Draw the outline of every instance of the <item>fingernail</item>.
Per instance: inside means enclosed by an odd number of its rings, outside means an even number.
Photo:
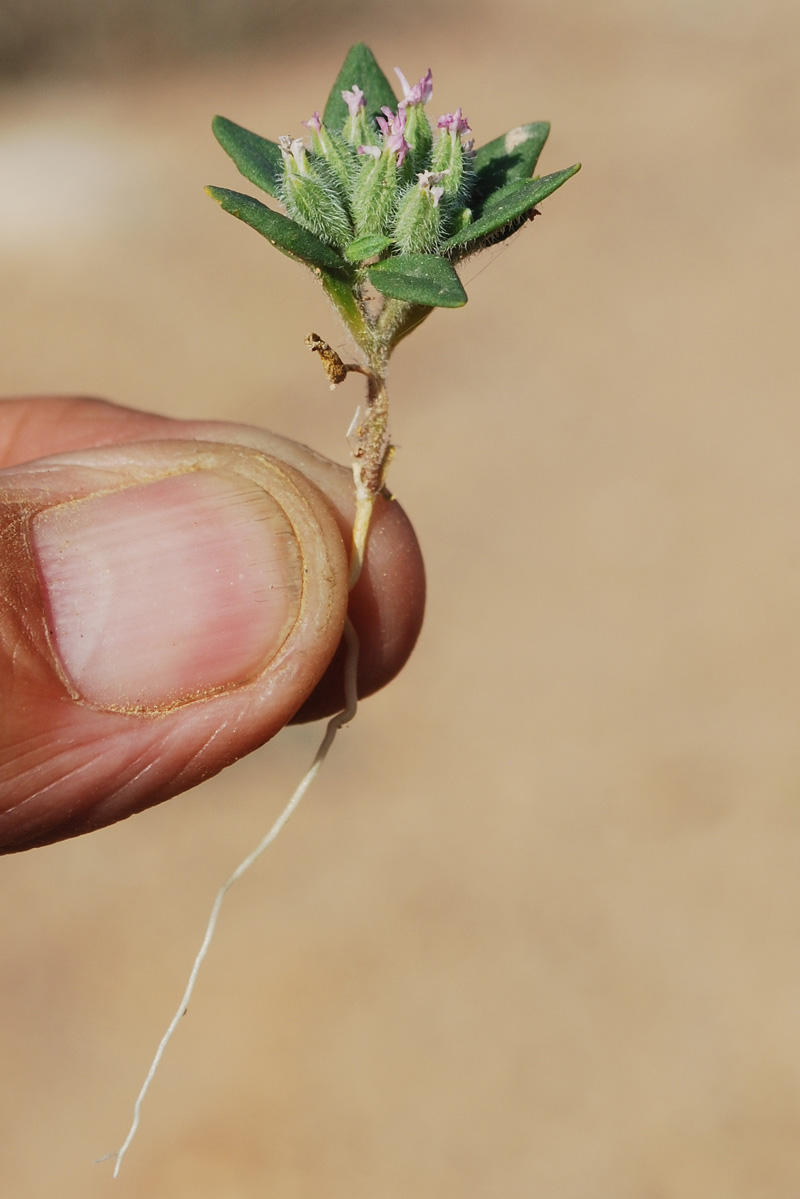
[[[243,684],[260,674],[281,647],[296,618],[300,605],[302,569],[297,540],[281,507],[261,486],[233,472],[202,470],[64,503],[40,512],[32,522],[34,552],[45,598],[50,640],[67,679],[79,696],[100,708],[120,710],[158,710]]]

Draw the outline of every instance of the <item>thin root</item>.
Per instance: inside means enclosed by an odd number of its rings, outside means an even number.
[[[357,635],[348,616],[344,629],[346,652],[344,670],[345,708],[330,719],[312,764],[282,812],[258,845],[236,868],[220,888],[213,903],[202,942],[193,964],[181,1001],[160,1042],[135,1103],[130,1129],[119,1150],[106,1156],[116,1158],[113,1176],[117,1178],[124,1157],[138,1129],[142,1104],[153,1080],[167,1046],[187,1009],[202,965],[208,953],[225,895],[277,837],[296,809],[322,766],[339,729],[354,718],[357,707],[357,676],[359,645]],[[332,348],[314,333],[305,340],[312,350],[319,353],[332,387],[343,380],[351,370],[367,375],[369,380],[368,406],[375,412],[376,401],[380,401],[378,415],[382,422],[371,442],[360,424],[360,411],[356,413],[350,432],[360,444],[351,445],[355,486],[356,506],[353,530],[348,590],[352,590],[361,574],[376,494],[383,484],[392,451],[385,429],[385,388],[373,373],[356,364],[345,364]],[[362,459],[371,448],[373,459],[371,474],[364,470]]]
[[[166,1048],[182,1018],[186,1013],[202,965],[208,953],[224,898],[230,889],[255,862],[276,838],[297,808],[323,764],[339,729],[352,720],[357,711],[357,674],[359,645],[357,634],[348,617],[344,629],[346,652],[344,671],[345,708],[330,719],[312,764],[282,812],[258,845],[237,867],[219,889],[211,909],[204,937],[193,964],[181,1001],[160,1042],[134,1105],[132,1122],[126,1138],[118,1151],[107,1155],[99,1160],[116,1157],[113,1178],[118,1176],[123,1159],[138,1129],[142,1104],[156,1073]]]

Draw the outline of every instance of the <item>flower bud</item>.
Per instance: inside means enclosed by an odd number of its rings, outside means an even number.
[[[432,97],[433,83],[432,72],[429,68],[424,76],[412,87],[400,69],[396,67],[395,72],[403,89],[403,98],[400,103],[401,106],[412,105],[426,105]]]
[[[353,191],[351,207],[358,237],[372,233],[390,235],[396,209],[398,188],[394,154],[368,146],[360,146],[359,150],[363,157],[363,163]]]
[[[412,172],[418,173],[429,167],[430,163],[433,144],[433,136],[430,124],[422,105],[408,105],[406,109],[406,123],[404,133],[404,137],[410,148],[409,158]]]
[[[353,234],[351,222],[334,180],[324,166],[310,159],[301,140],[283,136],[278,139],[284,162],[282,199],[289,216],[327,243],[336,247],[342,247],[351,241]]]
[[[447,178],[444,185],[446,197],[462,202],[468,198],[474,178],[472,141],[462,146],[460,134],[472,131],[459,106],[454,114],[444,114],[437,122],[440,133],[433,151],[432,168],[438,172],[447,172]]]
[[[398,107],[406,113],[405,139],[410,148],[410,158],[409,177],[429,167],[433,141],[433,137],[429,121],[424,112],[424,105],[431,99],[433,87],[432,71],[428,69],[427,73],[412,87],[399,68],[395,68],[395,72],[401,84],[404,95]]]
[[[397,156],[397,167],[401,168],[410,149],[409,145],[405,138],[406,118],[406,111],[400,106],[396,114],[386,105],[381,110],[384,115],[376,118],[377,123],[383,138],[383,145],[384,153]]]
[[[400,198],[395,226],[394,240],[403,253],[429,253],[436,249],[441,235],[443,216],[443,209],[440,203],[443,193],[442,181],[445,176],[430,171],[418,172],[417,182],[406,189]]]
[[[378,139],[366,116],[366,102],[364,93],[358,85],[354,84],[351,90],[343,90],[341,94],[348,108],[348,115],[342,131],[343,138],[351,147],[356,148],[363,144],[370,145],[378,145]]]
[[[302,123],[311,131],[312,150],[315,156],[324,162],[331,174],[341,187],[340,201],[346,201],[358,168],[356,156],[351,146],[339,135],[329,130],[320,117],[319,112],[315,112],[310,120]]]

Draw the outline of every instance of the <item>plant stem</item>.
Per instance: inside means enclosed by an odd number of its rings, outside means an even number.
[[[369,364],[345,363],[334,349],[316,333],[310,333],[305,340],[306,347],[318,354],[332,389],[342,383],[350,373],[363,374],[367,380],[366,405],[357,409],[347,434],[347,439],[350,446],[355,495],[355,507],[349,580],[349,590],[355,585],[361,571],[372,511],[376,497],[383,487],[393,451],[388,432],[388,397],[385,380],[386,364],[391,344],[375,335],[375,318],[371,317],[366,304],[361,300],[360,310],[370,321],[368,333],[357,342]]]
[[[365,409],[358,408],[348,434],[355,489],[355,515],[353,529],[349,584],[350,590],[354,586],[361,572],[375,499],[382,488],[392,453],[388,430],[388,398],[384,377],[371,372],[367,373],[367,397]]]

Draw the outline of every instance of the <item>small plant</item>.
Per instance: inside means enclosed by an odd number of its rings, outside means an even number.
[[[325,341],[312,333],[306,343],[319,354],[333,387],[355,370],[367,377],[367,401],[351,425],[350,439],[356,494],[351,586],[361,567],[372,505],[385,480],[392,451],[388,425],[387,366],[394,347],[438,307],[457,308],[468,300],[455,266],[485,247],[504,241],[538,213],[536,206],[579,170],[579,164],[542,177],[531,178],[550,130],[547,121],[521,125],[475,149],[470,125],[460,108],[439,117],[433,129],[424,109],[434,94],[431,69],[413,87],[396,68],[403,95],[399,100],[369,48],[361,42],[350,49],[323,109],[304,122],[311,143],[286,135],[274,143],[218,115],[213,122],[214,133],[243,176],[285,207],[287,216],[247,195],[216,186],[205,190],[223,209],[252,227],[280,251],[309,268],[320,282],[357,346],[362,361],[346,365]]]
[[[431,69],[413,87],[396,68],[403,95],[399,100],[368,47],[361,42],[351,48],[323,109],[304,122],[310,141],[285,135],[272,142],[220,116],[213,120],[213,133],[243,175],[284,207],[286,215],[245,194],[212,185],[206,192],[225,210],[256,230],[280,251],[310,269],[324,289],[354,341],[360,361],[346,363],[327,342],[312,332],[305,342],[320,358],[332,388],[354,371],[367,377],[366,404],[356,412],[349,433],[356,505],[349,576],[351,590],[362,568],[374,501],[383,488],[392,454],[386,381],[387,364],[395,347],[438,307],[457,308],[468,299],[455,267],[477,251],[505,240],[539,213],[536,206],[580,169],[580,163],[543,177],[532,177],[550,129],[546,121],[521,125],[475,150],[468,121],[460,108],[439,117],[433,128],[424,110],[434,93]],[[358,641],[350,621],[346,621],[345,709],[331,719],[313,763],[272,828],[219,889],[182,1000],[162,1039],[135,1104],[131,1129],[116,1156],[115,1177],[138,1126],[141,1105],[167,1044],[185,1011],[212,938],[224,895],[276,837],[318,773],[337,731],[355,715]]]

